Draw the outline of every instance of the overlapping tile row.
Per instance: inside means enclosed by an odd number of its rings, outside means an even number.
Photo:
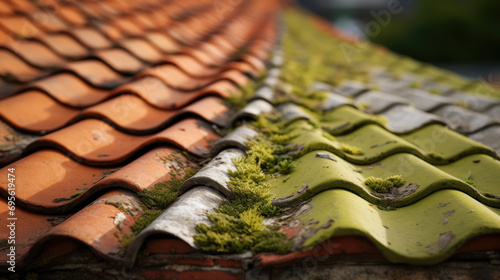
[[[40,266],[61,255],[67,254],[83,244],[100,257],[122,262],[126,256],[122,242],[131,231],[131,227],[144,210],[136,192],[152,188],[156,183],[167,181],[175,174],[183,174],[183,166],[198,166],[191,157],[198,161],[210,156],[210,147],[219,138],[215,129],[228,126],[232,111],[222,99],[237,93],[238,89],[265,69],[265,62],[276,38],[275,4],[264,1],[240,1],[235,4],[214,5],[211,1],[145,1],[137,4],[132,1],[64,2],[55,13],[44,6],[37,6],[28,1],[5,1],[7,8],[0,21],[0,53],[8,64],[0,63],[2,78],[10,87],[1,87],[5,98],[0,100],[1,132],[9,142],[2,146],[0,220],[6,221],[9,216],[8,198],[9,194],[8,174],[13,167],[16,178],[16,216],[21,222],[16,230],[16,253],[19,266]],[[168,241],[180,252],[186,252],[186,243],[181,240]],[[33,33],[23,35],[22,25],[32,27]],[[2,231],[0,239],[8,238],[8,232]],[[141,248],[143,239],[133,243]],[[43,20],[30,14],[39,13]],[[3,253],[2,266],[6,265]]]
[[[476,142],[447,128],[448,120],[408,106],[414,103],[387,97],[380,93],[374,98],[350,100],[343,96],[357,96],[370,91],[356,84],[333,90],[315,115],[293,103],[273,105],[273,88],[279,81],[279,69],[271,69],[267,78],[246,107],[233,116],[233,125],[256,119],[264,113],[277,113],[286,125],[285,132],[293,137],[289,145],[297,150],[299,156],[294,162],[295,169],[291,174],[278,176],[271,181],[274,204],[285,208],[285,216],[274,219],[294,244],[293,251],[314,249],[315,245],[335,237],[358,235],[366,237],[391,262],[422,264],[438,263],[448,258],[469,239],[500,233],[500,195],[498,187],[500,164],[497,153],[491,148]],[[227,185],[227,171],[232,169],[231,158],[238,157],[247,149],[246,142],[259,133],[242,125],[214,144],[212,153],[218,155],[204,173],[213,175],[196,175],[183,185],[187,189],[198,184],[209,186],[231,198],[232,194]],[[375,191],[364,184],[369,177],[385,178],[400,174],[405,182],[403,186],[386,193]],[[259,265],[284,265],[271,255],[261,255]],[[357,106],[366,101],[367,112],[380,113],[381,117],[362,112]],[[327,86],[316,84],[323,90]],[[475,223],[467,223],[472,218]],[[289,258],[280,256],[284,260]]]

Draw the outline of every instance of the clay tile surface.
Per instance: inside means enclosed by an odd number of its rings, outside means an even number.
[[[352,268],[368,271],[385,271],[390,280],[414,272],[429,280],[440,267],[454,266],[450,278],[479,271],[493,280],[500,277],[496,268],[500,244],[500,90],[488,88],[491,96],[484,96],[480,84],[370,44],[348,63],[342,60],[342,47],[354,39],[319,18],[286,7],[288,1],[245,0],[51,1],[8,0],[0,2],[0,228],[0,274],[8,273],[15,251],[15,267],[22,279],[280,279],[321,279],[341,271],[350,279],[357,275]],[[301,269],[310,261],[317,262],[315,269]],[[267,240],[258,240],[267,234],[274,234]],[[390,271],[401,270],[397,277]]]

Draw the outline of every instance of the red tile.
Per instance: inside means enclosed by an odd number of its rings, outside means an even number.
[[[62,5],[58,7],[57,14],[59,16],[70,24],[78,26],[84,25],[86,23],[86,19],[84,15],[74,7],[66,5]]]
[[[0,50],[0,61],[3,61],[0,64],[0,74],[5,79],[9,80],[14,79],[21,82],[26,82],[31,80],[43,74],[43,72],[27,64],[19,58],[13,54],[9,52],[4,50]]]
[[[173,144],[197,156],[202,157],[208,155],[210,145],[209,143],[217,138],[216,134],[211,130],[209,124],[192,118],[183,120],[160,132],[152,135],[142,136],[135,136],[123,133],[114,129],[109,125],[101,121],[90,119],[83,120],[65,128],[42,137],[29,145],[26,149],[31,150],[37,149],[43,147],[52,147],[76,156],[86,164],[98,166],[116,164],[122,162],[134,154],[140,149],[154,143],[168,143]]]
[[[116,18],[110,23],[113,25],[119,29],[120,29],[123,34],[127,34],[129,36],[143,36],[144,31],[138,24],[134,22],[129,18]]]
[[[24,17],[16,16],[11,17],[0,17],[0,25],[13,34],[14,34],[20,38],[32,38],[40,35],[44,33],[34,25],[27,19]]]
[[[94,29],[85,27],[75,28],[70,30],[69,32],[84,45],[89,48],[93,49],[108,48],[112,46],[112,43],[104,36],[100,33]]]
[[[31,260],[36,259],[38,251],[42,251],[44,258],[53,258],[70,252],[67,248],[76,248],[70,240],[75,240],[88,246],[99,255],[108,259],[120,259],[122,246],[115,233],[120,237],[130,232],[130,226],[134,224],[135,220],[141,212],[139,199],[128,191],[112,191],[102,196],[98,200],[79,211],[71,217],[60,215],[41,215],[27,212],[17,206],[15,214],[16,220],[16,264],[20,266],[25,265]],[[0,199],[0,218],[5,221],[8,216],[6,199]],[[121,203],[132,210],[136,215],[121,211],[116,207],[105,202]],[[8,237],[8,231],[2,231],[0,235],[2,239]],[[9,256],[5,254],[1,254],[0,261],[5,262]],[[115,223],[116,217],[123,217],[120,223]],[[39,260],[35,262],[49,262],[47,259]],[[45,247],[44,250],[36,249]],[[51,242],[51,240],[58,241],[60,242]]]
[[[13,11],[10,5],[6,2],[0,2],[0,13],[5,15],[9,15],[13,13]]]
[[[143,253],[146,255],[157,254],[184,254],[196,251],[190,245],[183,241],[179,239],[161,238],[151,238],[146,241],[144,245]],[[213,261],[209,264],[209,265],[213,265]]]
[[[55,51],[58,55],[71,59],[75,59],[82,58],[89,55],[88,50],[79,43],[76,40],[69,36],[64,34],[58,34],[54,35],[45,35],[38,38]]]
[[[11,44],[11,49],[21,56],[24,59],[33,65],[42,68],[58,68],[66,62],[62,58],[56,55],[55,53],[45,46],[37,42],[27,41],[16,41]]]
[[[124,38],[124,34],[117,28],[114,26],[104,22],[98,22],[100,23],[96,23],[97,28],[104,34],[111,39],[111,40],[116,41],[120,40]]]
[[[206,95],[217,95],[225,98],[230,96],[233,93],[238,92],[238,88],[228,81],[219,81],[198,90],[190,92],[183,92],[169,87],[160,80],[153,77],[145,77],[126,84],[117,88],[113,93],[114,94],[131,92],[141,97],[149,103],[157,107],[165,109],[173,109],[183,107],[194,100]]]
[[[48,32],[58,32],[65,31],[69,29],[68,25],[63,21],[55,14],[51,11],[38,11],[31,17],[35,24],[41,28],[42,29]]]
[[[97,60],[85,60],[83,61],[73,62],[66,64],[65,68],[69,70],[73,71],[79,76],[86,80],[93,85],[108,88],[112,88],[124,82],[124,78],[122,76],[115,72],[103,63]]]
[[[150,63],[154,63],[160,60],[163,55],[148,42],[142,39],[126,39],[120,42],[121,46],[133,54],[138,58],[146,62]]]
[[[69,120],[78,114],[79,110],[63,106],[48,96],[44,93],[37,91],[29,91],[1,100],[0,101],[0,115],[3,119],[8,121],[11,125],[19,129],[24,130],[40,132],[49,131],[62,126]]]
[[[95,52],[95,55],[107,63],[111,67],[116,71],[126,73],[134,74],[146,66],[143,63],[127,52],[121,49],[107,49],[105,50],[100,50]]]
[[[181,46],[174,40],[163,33],[159,32],[153,32],[145,34],[145,38],[150,42],[156,47],[162,51],[166,53],[177,53],[181,50]]]
[[[223,103],[221,99],[214,97],[208,97],[198,101],[178,111],[168,111],[155,108],[139,97],[132,95],[122,95],[87,109],[82,112],[83,116],[96,116],[110,120],[114,124],[130,132],[143,134],[149,131],[153,131],[174,121],[181,115],[196,115],[219,125],[225,125],[229,119],[229,110]]]
[[[118,187],[128,189],[136,192],[153,187],[158,182],[162,182],[171,179],[171,172],[182,172],[181,162],[183,166],[193,166],[178,150],[168,147],[159,147],[146,153],[123,167],[91,167],[77,163],[56,150],[41,150],[27,156],[1,169],[0,187],[2,192],[7,192],[7,179],[8,168],[16,167],[16,183],[25,187],[16,190],[16,200],[26,209],[47,213],[54,213],[68,211],[96,192],[105,188],[114,188]],[[82,189],[86,190],[80,195],[71,199],[72,195]],[[173,153],[177,154],[177,159],[168,159]]]
[[[97,103],[109,97],[109,92],[99,89],[91,87],[75,75],[67,73],[63,73],[54,75],[35,82],[29,85],[27,89],[39,89],[49,94],[60,102],[67,105],[75,107],[86,107]]]
[[[21,12],[22,13],[30,14],[38,10],[37,9],[29,0],[16,0],[14,1],[10,1],[11,6],[17,11]]]

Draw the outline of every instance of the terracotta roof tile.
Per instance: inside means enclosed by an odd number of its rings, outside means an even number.
[[[122,1],[116,0],[55,2],[18,0],[0,2],[0,95],[0,222],[8,219],[9,168],[15,168],[16,200],[16,253],[18,267],[46,271],[63,264],[92,267],[92,257],[104,268],[128,267],[114,276],[240,279],[265,274],[277,267],[292,267],[319,252],[321,257],[344,260],[365,255],[376,263],[399,262],[415,264],[435,264],[457,253],[493,249],[500,233],[498,187],[500,120],[498,99],[469,94],[478,84],[378,48],[366,47],[363,59],[340,64],[338,31],[333,39],[323,38],[325,45],[316,45],[318,53],[330,43],[332,48],[315,67],[331,66],[339,77],[314,78],[312,85],[301,86],[298,71],[291,71],[288,64],[313,62],[307,58],[292,62],[290,35],[300,32],[289,20],[291,10],[277,17],[281,4],[270,1]],[[267,180],[249,188],[257,196],[260,186],[269,187],[269,205],[256,207],[280,207],[281,213],[263,220],[264,225],[276,225],[261,232],[277,229],[291,242],[291,251],[282,256],[274,253],[255,254],[245,248],[237,254],[211,254],[228,248],[207,249],[198,242],[204,227],[219,223],[221,209],[242,198],[234,180],[241,170],[240,158],[253,153],[266,139],[265,130],[282,130],[272,141],[280,152],[275,168],[292,163],[290,174],[265,167]],[[366,182],[370,177],[385,178],[399,174],[406,184],[385,193],[374,190]],[[171,205],[159,208],[152,196],[159,190],[161,199],[167,199],[170,191],[176,198]],[[280,123],[279,127],[257,128],[268,112],[276,115],[265,120]],[[247,171],[257,168],[261,177],[265,158],[257,158]],[[231,106],[238,98],[247,104],[238,112]],[[243,214],[226,218],[230,226],[233,219],[247,224]],[[202,168],[189,178],[181,177],[197,167]],[[5,267],[8,256],[2,253],[0,266]],[[214,232],[214,245],[224,241]],[[1,240],[9,237],[9,231],[0,231]],[[327,28],[316,18],[313,26]],[[259,213],[255,227],[262,226]],[[243,238],[255,238],[250,231]],[[266,69],[269,76],[260,77]],[[0,251],[7,252],[3,242]]]

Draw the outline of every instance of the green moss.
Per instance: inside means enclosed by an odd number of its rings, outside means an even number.
[[[105,204],[111,205],[115,207],[121,211],[123,212],[130,213],[130,209],[124,207],[122,203],[118,202],[114,202],[106,201]]]
[[[438,89],[429,89],[428,92],[435,95],[441,95],[442,93],[442,91]]]
[[[433,159],[440,161],[444,160],[444,157],[440,154],[433,152],[431,153],[429,153],[428,156]]]
[[[346,144],[342,144],[341,147],[342,151],[348,154],[353,155],[362,155],[365,153],[362,150],[356,147]]]
[[[77,197],[86,191],[88,188],[83,188],[79,190],[69,197],[72,199]]]
[[[380,193],[386,193],[391,191],[392,189],[400,187],[404,185],[405,181],[403,180],[401,175],[394,175],[396,176],[391,176],[386,178],[386,179],[370,177],[365,180],[364,184],[373,190]]]
[[[148,209],[136,220],[135,224],[131,226],[131,228],[134,234],[138,234],[140,232],[145,228],[155,219],[164,211],[162,210],[152,210]]]

